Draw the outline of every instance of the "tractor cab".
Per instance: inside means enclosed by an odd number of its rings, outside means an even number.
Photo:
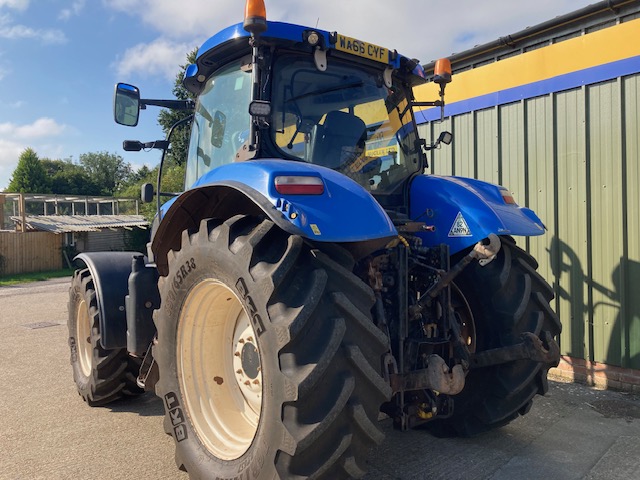
[[[444,106],[444,101],[415,103],[411,87],[426,83],[426,76],[418,61],[403,57],[394,51],[335,33],[265,19],[257,30],[241,23],[228,28],[209,39],[200,49],[195,63],[187,68],[183,85],[197,97],[196,105],[183,105],[194,110],[185,182],[185,189],[202,184],[208,173],[223,165],[255,159],[284,159],[329,168],[349,177],[374,196],[383,205],[390,205],[388,199],[394,195],[401,203],[405,197],[407,180],[423,171],[426,165],[425,150],[431,147],[419,138],[413,106]],[[116,122],[121,123],[125,111],[133,110],[137,115],[138,105],[131,103],[137,88],[121,84],[116,91]],[[450,79],[450,66],[443,65],[444,70],[434,77],[443,87]]]
[[[334,33],[277,22],[264,22],[264,31],[249,41],[241,23],[211,38],[200,51],[196,64],[189,67],[184,83],[189,90],[198,95],[190,144],[186,183],[187,188],[209,170],[226,163],[252,159],[279,158],[317,165],[335,170],[351,178],[371,193],[383,195],[395,192],[406,179],[423,170],[425,165],[423,142],[419,139],[412,107],[413,96],[411,87],[426,82],[424,71],[418,63],[387,49]]]

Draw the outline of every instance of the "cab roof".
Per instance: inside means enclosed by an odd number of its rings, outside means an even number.
[[[338,50],[343,54],[350,55],[355,61],[366,62],[375,62],[386,65],[395,70],[405,69],[410,72],[411,84],[417,84],[424,83],[426,76],[422,67],[417,60],[413,60],[389,49],[331,32],[309,27],[281,22],[267,21],[267,30],[259,36],[262,40],[279,45],[305,45],[309,48],[318,47],[327,51]],[[196,64],[188,67],[185,76],[185,86],[191,91],[195,92],[199,91],[203,79],[232,59],[250,53],[249,41],[250,33],[244,30],[242,22],[224,29],[205,41],[199,49],[196,59]],[[311,32],[317,33],[318,39],[316,44],[312,46],[308,41]]]

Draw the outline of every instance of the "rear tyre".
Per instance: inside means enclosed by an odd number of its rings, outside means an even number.
[[[177,465],[195,478],[245,479],[304,478],[334,479],[360,477],[365,474],[365,461],[369,448],[384,438],[376,424],[379,406],[390,397],[390,389],[379,374],[381,355],[385,352],[386,338],[372,323],[370,310],[375,298],[366,284],[322,252],[304,243],[303,238],[287,234],[268,220],[240,215],[224,222],[203,220],[198,232],[183,232],[181,251],[168,253],[169,275],[160,281],[161,305],[155,316],[159,343],[153,348],[161,376],[156,388],[166,407],[165,429],[175,440]]]
[[[82,269],[75,272],[69,292],[68,319],[70,358],[75,382],[79,393],[89,406],[99,406],[107,404],[123,397],[140,395],[145,391],[137,386],[136,379],[140,364],[138,360],[130,357],[125,349],[105,350],[100,343],[101,338],[97,300],[93,279],[88,269]]]
[[[537,262],[528,253],[517,247],[510,237],[501,237],[502,247],[495,260],[483,267],[476,262],[468,267],[455,281],[467,300],[474,317],[476,332],[476,352],[521,343],[521,333],[532,332],[541,338],[546,347],[546,336],[556,337],[561,332],[561,324],[549,304],[553,297],[552,287],[536,272]],[[544,364],[526,360],[519,360],[504,364],[470,370],[463,391],[454,397],[454,412],[452,418],[437,420],[427,426],[434,434],[444,436],[472,436],[505,425],[519,416],[527,413],[536,394],[544,395],[548,391],[547,377],[548,369],[558,364]]]

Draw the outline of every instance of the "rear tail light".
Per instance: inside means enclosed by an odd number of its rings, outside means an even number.
[[[324,184],[321,178],[313,176],[276,176],[274,182],[275,188],[278,193],[285,195],[322,195],[324,192]]]
[[[516,205],[516,202],[511,192],[510,192],[506,189],[500,189],[501,194],[504,202],[509,205]]]

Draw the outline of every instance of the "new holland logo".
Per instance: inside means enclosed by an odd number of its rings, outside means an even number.
[[[450,230],[448,236],[451,237],[466,237],[473,236],[468,225],[461,212],[459,212],[456,217]]]

